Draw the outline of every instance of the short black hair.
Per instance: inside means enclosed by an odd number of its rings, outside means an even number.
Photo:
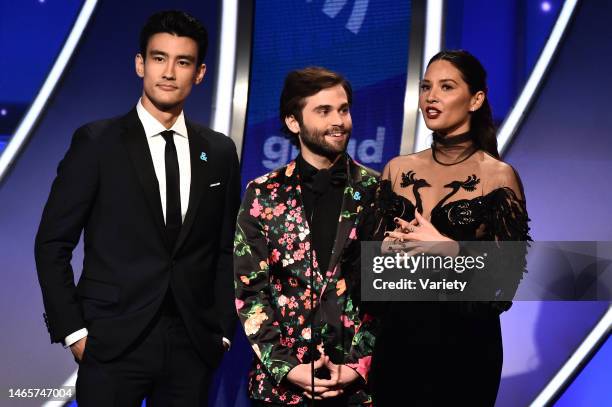
[[[346,93],[349,106],[352,106],[352,88],[349,82],[340,74],[323,67],[312,66],[297,70],[291,71],[286,77],[280,99],[280,112],[281,130],[285,135],[294,145],[299,146],[299,141],[296,133],[293,133],[287,126],[285,122],[286,117],[294,116],[300,125],[302,125],[302,111],[305,105],[305,99],[310,96],[317,94],[319,91],[339,85],[343,87]]]
[[[197,65],[202,64],[206,54],[208,46],[208,34],[204,26],[194,17],[184,11],[172,10],[168,10],[155,13],[148,18],[140,33],[140,52],[143,58],[146,59],[146,52],[149,41],[152,36],[159,33],[169,33],[177,36],[188,37],[194,40],[198,46]]]

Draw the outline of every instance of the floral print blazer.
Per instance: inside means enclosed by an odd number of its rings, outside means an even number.
[[[311,338],[316,338],[319,351],[326,344],[325,352],[329,355],[331,349],[336,356],[334,363],[346,365],[356,370],[363,379],[350,395],[351,403],[367,405],[371,402],[366,386],[374,342],[374,320],[362,312],[352,293],[359,290],[358,286],[352,288],[348,275],[359,275],[359,238],[368,240],[369,236],[360,236],[364,220],[373,209],[373,200],[378,182],[376,173],[357,164],[349,158],[347,162],[347,181],[328,270],[320,270],[311,243],[311,236],[301,197],[300,178],[294,161],[249,183],[238,216],[235,240],[234,257],[236,306],[239,318],[256,356],[250,376],[249,388],[251,398],[281,404],[298,405],[303,403],[302,390],[283,379],[292,368],[301,363],[309,363],[308,351]]]

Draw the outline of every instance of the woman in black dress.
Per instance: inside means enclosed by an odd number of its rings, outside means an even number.
[[[487,99],[486,73],[479,61],[466,51],[442,51],[430,60],[420,87],[419,106],[427,126],[433,133],[432,148],[413,154],[394,158],[384,168],[378,199],[378,236],[388,241],[425,242],[447,242],[444,255],[458,255],[461,249],[459,241],[530,241],[525,200],[520,180],[513,168],[500,160],[490,106]],[[388,302],[379,310],[382,328],[377,340],[372,363],[371,377],[375,406],[494,406],[500,382],[503,356],[499,314],[509,308],[511,302],[485,302]],[[525,264],[523,251],[521,256],[515,256],[506,265],[505,271],[521,277]]]

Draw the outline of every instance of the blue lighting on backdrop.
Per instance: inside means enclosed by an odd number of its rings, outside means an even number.
[[[495,121],[499,124],[503,121],[516,100],[535,64],[546,42],[563,4],[563,0],[538,1],[528,0],[498,0],[493,2],[486,0],[453,0],[446,2],[444,47],[450,49],[466,49],[480,59],[488,73],[489,97],[492,107]]]
[[[0,60],[0,153],[1,153],[44,81],[63,45],[83,3],[82,0],[65,2],[25,1],[0,0],[0,48],[3,54]]]
[[[612,365],[612,339],[608,338],[584,369],[576,378],[555,404],[555,407],[596,406],[608,406],[612,405],[612,391],[610,391],[610,369]]]
[[[286,72],[309,65],[322,65],[345,74],[354,87],[353,121],[355,130],[348,150],[355,159],[376,169],[399,153],[412,3],[387,0],[280,0],[255,2],[255,12],[249,100],[243,157],[243,183],[288,162],[298,153],[281,134],[277,103]],[[38,318],[41,311],[39,288],[32,282],[31,242],[54,170],[69,141],[70,132],[80,123],[120,113],[134,104],[140,91],[140,82],[133,77],[132,59],[137,47],[137,30],[148,12],[166,7],[165,1],[135,3],[101,2],[77,55],[23,155],[3,187],[3,228],[14,232],[4,234],[3,274],[12,288],[3,299],[18,311],[5,316],[6,375],[39,383],[60,383],[75,367],[63,351],[48,344]],[[446,2],[446,48],[466,48],[482,59],[489,73],[492,102],[497,122],[503,120],[532,69],[564,1],[560,0],[539,1],[521,0],[454,0]],[[0,45],[4,53],[0,61],[0,153],[41,86],[63,44],[84,1],[78,0],[55,2],[46,0],[22,1],[0,0]],[[567,349],[579,342],[602,306],[586,308],[543,303],[534,317],[533,310],[520,303],[505,318],[515,318],[514,325],[523,327],[520,332],[506,330],[507,338],[535,343],[534,355],[540,357],[542,366],[505,376],[498,404],[511,403],[511,394],[533,392],[555,372]],[[530,176],[529,162],[537,151],[551,154],[550,145],[559,142],[558,130],[552,139],[544,138],[551,114],[547,114],[542,126],[528,142],[517,140],[508,157],[524,175],[536,224],[572,230],[572,226],[558,222],[548,201],[533,192],[546,190],[552,164],[531,163],[546,170],[543,177]],[[211,399],[219,406],[248,406],[245,384],[248,359],[253,355],[242,332],[238,332],[215,380]],[[559,406],[605,404],[608,373],[612,353],[609,340],[559,401]],[[211,73],[204,86],[191,96],[188,117],[204,123],[208,120],[216,54],[217,2],[200,2],[200,11],[212,35],[211,48],[207,61]],[[605,203],[600,204],[597,228],[581,225],[584,238],[610,237],[605,225]],[[510,357],[526,353],[522,343],[504,339]],[[575,129],[567,130],[568,147],[559,157],[570,157],[574,151]],[[593,154],[577,164],[606,163],[606,159]],[[574,78],[578,64],[565,63],[565,68]],[[185,8],[197,2],[174,2],[167,6]],[[605,146],[592,149],[599,154],[609,150]],[[595,189],[598,199],[607,190]],[[589,194],[587,202],[598,201]],[[505,366],[513,366],[509,357]]]
[[[289,71],[312,65],[323,66],[341,73],[351,82],[353,89],[353,134],[348,147],[350,155],[364,165],[380,170],[387,161],[399,153],[403,115],[403,101],[405,93],[411,2],[357,0],[349,2],[290,0],[281,2],[256,2],[249,100],[242,163],[243,183],[285,164],[297,155],[297,151],[281,133],[278,115],[280,94],[285,76]]]

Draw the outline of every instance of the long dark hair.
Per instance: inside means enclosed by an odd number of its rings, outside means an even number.
[[[440,52],[432,57],[428,63],[428,67],[435,61],[442,60],[450,62],[453,66],[459,70],[472,95],[480,91],[485,92],[485,98],[481,107],[477,110],[471,113],[470,130],[476,147],[487,152],[496,158],[500,158],[497,146],[496,129],[493,121],[492,112],[487,96],[488,92],[487,82],[486,84],[487,75],[486,71],[478,59],[468,52],[464,50],[446,50]]]

